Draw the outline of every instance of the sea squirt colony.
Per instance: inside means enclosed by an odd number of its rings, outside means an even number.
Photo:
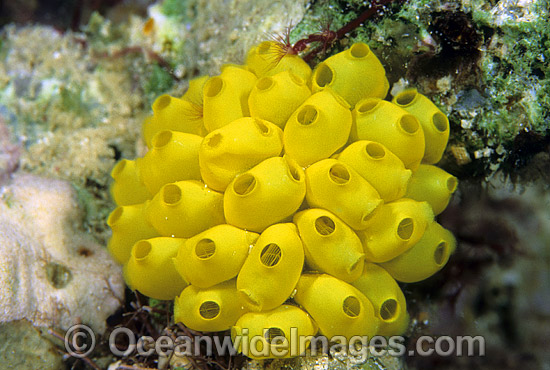
[[[175,300],[174,319],[194,330],[205,332],[231,330],[232,339],[260,337],[254,344],[257,353],[247,351],[249,342],[235,341],[237,349],[256,359],[275,357],[272,351],[290,340],[291,328],[297,328],[297,335],[353,336],[396,335],[405,332],[409,320],[404,296],[396,281],[411,283],[428,278],[445,265],[456,244],[452,234],[433,219],[446,208],[458,180],[435,165],[443,155],[449,136],[449,120],[430,100],[413,89],[403,91],[391,101],[384,100],[390,87],[382,65],[366,44],[358,43],[320,63],[313,71],[298,55],[280,55],[277,42],[263,42],[250,50],[245,65],[224,65],[220,76],[195,78],[182,98],[162,95],[153,103],[153,115],[143,123],[143,137],[149,149],[143,158],[119,161],[112,171],[112,195],[118,206],[107,219],[113,233],[108,246],[114,258],[123,265],[127,285],[154,299]]]

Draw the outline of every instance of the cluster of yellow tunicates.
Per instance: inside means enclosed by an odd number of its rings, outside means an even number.
[[[383,66],[365,43],[358,43],[319,64],[313,71],[298,55],[281,55],[278,43],[265,41],[250,50],[245,65],[223,65],[220,76],[195,78],[183,97],[161,96],[153,103],[153,115],[143,123],[143,138],[149,149],[142,159],[120,161],[113,170],[112,195],[118,206],[107,219],[113,233],[108,246],[115,259],[123,265],[127,285],[154,299],[175,300],[175,320],[197,331],[230,331],[234,340],[246,331],[248,337],[261,336],[253,345],[259,350],[282,345],[279,339],[290,340],[291,327],[300,335],[351,336],[395,335],[405,332],[408,322],[405,298],[397,282],[415,282],[428,278],[443,267],[456,246],[452,234],[433,219],[446,208],[458,180],[435,165],[443,155],[449,136],[449,120],[432,102],[412,88],[401,92],[390,102],[385,99],[389,86]],[[250,344],[242,340],[236,343],[239,350]],[[273,356],[248,354],[252,357],[264,358]]]

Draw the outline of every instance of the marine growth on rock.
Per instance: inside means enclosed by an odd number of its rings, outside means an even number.
[[[250,49],[245,65],[225,65],[218,76],[194,79],[183,97],[161,96],[153,103],[153,114],[143,123],[143,138],[149,149],[143,158],[120,161],[113,170],[112,195],[118,206],[107,219],[113,232],[108,249],[123,268],[128,286],[154,299],[175,300],[174,318],[195,331],[229,331],[238,350],[255,359],[297,356],[305,347],[292,354],[291,328],[297,328],[298,335],[353,336],[395,335],[403,333],[409,324],[406,303],[398,282],[416,283],[440,271],[455,248],[454,236],[434,220],[445,208],[458,183],[455,177],[434,165],[441,159],[449,136],[449,119],[428,99],[413,89],[403,91],[390,101],[386,100],[389,84],[382,65],[366,44],[358,43],[320,63],[313,71],[299,56],[279,53],[280,45],[269,40]]]

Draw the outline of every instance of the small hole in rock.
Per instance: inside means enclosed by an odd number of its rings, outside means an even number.
[[[72,274],[70,270],[65,266],[54,262],[51,262],[46,265],[46,273],[48,281],[53,287],[57,289],[61,289],[67,286],[71,282],[72,278]]]
[[[93,255],[93,252],[89,249],[83,246],[80,246],[78,250],[78,254],[81,256],[85,257],[89,257],[89,256]]]

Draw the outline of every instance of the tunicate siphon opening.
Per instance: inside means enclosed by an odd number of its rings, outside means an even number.
[[[256,126],[262,136],[267,136],[269,135],[271,131],[268,125],[264,124],[266,123],[259,119],[254,119],[255,126]]]
[[[354,296],[349,296],[344,299],[342,309],[343,307],[343,312],[348,316],[352,318],[358,317],[360,315],[361,311],[361,307],[360,302],[358,298]]]
[[[116,180],[118,176],[120,176],[124,170],[127,164],[128,160],[124,159],[122,159],[114,166],[111,172],[111,177]]]
[[[152,250],[152,246],[150,242],[145,240],[141,240],[135,244],[132,250],[133,252],[134,258],[137,260],[142,260],[146,258]]]
[[[329,178],[335,183],[339,185],[345,184],[349,182],[350,178],[350,174],[346,167],[340,164],[334,164],[329,170]]]
[[[355,43],[350,49],[350,53],[352,57],[357,58],[362,58],[366,57],[369,53],[370,52],[370,48],[366,44],[362,43]]]
[[[379,313],[382,320],[387,321],[394,319],[397,313],[398,309],[398,302],[394,299],[388,299],[384,301],[380,307],[380,309]]]
[[[365,150],[368,156],[373,159],[378,160],[384,158],[385,154],[385,150],[383,146],[381,144],[374,142],[370,142],[365,146]]]
[[[413,134],[417,132],[420,126],[417,118],[414,116],[410,114],[404,114],[399,120],[399,125],[403,130],[404,131],[409,134]]]
[[[256,180],[254,176],[248,173],[244,173],[235,180],[233,184],[233,189],[236,194],[243,196],[245,196],[252,192],[256,185]]]
[[[399,223],[397,229],[397,234],[399,238],[405,241],[410,239],[413,233],[414,229],[414,220],[411,218],[403,218]]]
[[[124,211],[124,209],[122,206],[118,206],[109,216],[107,222],[108,226],[112,228],[120,219],[121,218]]]
[[[355,262],[354,262],[347,268],[347,272],[350,274],[352,274],[361,266],[362,266],[361,262],[364,261],[364,254],[361,253]]]
[[[153,112],[155,113],[160,111],[166,108],[171,102],[172,97],[166,94],[159,96],[154,102],[152,106]]]
[[[369,207],[364,214],[363,212],[362,220],[363,224],[367,222],[373,218],[375,214],[377,214],[378,211],[383,202],[384,201],[380,200],[374,205],[374,208],[370,209]]]
[[[211,98],[217,96],[221,91],[224,85],[224,81],[221,77],[215,76],[217,77],[212,77],[207,83],[205,87],[205,94],[206,96]]]
[[[272,328],[268,328],[265,332],[265,338],[267,342],[271,344],[275,339],[276,344],[277,343],[281,343],[285,341],[286,339],[285,333],[282,329],[275,327],[270,327]]]
[[[318,111],[315,107],[310,105],[305,105],[307,106],[302,107],[298,113],[297,118],[298,123],[305,126],[309,125],[313,123],[317,120],[318,115]]]
[[[329,93],[334,100],[343,107],[348,110],[350,109],[350,106],[348,102],[338,94],[336,93],[332,90],[329,89],[324,91],[327,93]]]
[[[169,205],[173,205],[177,203],[181,200],[182,196],[182,194],[181,190],[177,185],[173,184],[166,184],[162,189],[162,199],[165,204]]]
[[[215,135],[210,136],[207,140],[207,146],[211,148],[215,148],[218,147],[221,142],[223,137],[222,134],[218,133],[213,134]]]
[[[315,73],[315,80],[316,84],[320,87],[324,87],[331,84],[333,80],[334,76],[332,69],[325,63],[320,63]]]
[[[71,272],[66,266],[53,262],[49,262],[46,266],[46,274],[48,282],[56,289],[61,289],[67,286],[71,281],[73,277]]]
[[[288,73],[290,78],[295,84],[299,86],[303,86],[305,83],[305,81],[300,77],[296,75],[296,74],[289,70]]]
[[[212,319],[218,316],[220,312],[220,307],[217,302],[211,301],[206,301],[201,304],[199,308],[199,315],[205,319]]]
[[[449,248],[448,243],[444,241],[443,241],[438,244],[438,245],[434,252],[434,261],[436,265],[440,266],[445,263],[446,260],[448,256],[448,252]]]
[[[404,91],[397,95],[395,101],[398,105],[402,106],[406,106],[412,103],[416,97],[418,92],[414,89],[410,89],[412,90],[408,90]]]
[[[458,184],[456,177],[452,176],[448,178],[446,182],[447,190],[448,188],[449,193],[453,193],[456,189]]]
[[[195,246],[195,253],[198,258],[203,259],[207,259],[211,257],[215,254],[216,248],[215,242],[210,239],[200,239]]]
[[[362,102],[356,109],[360,114],[364,114],[369,112],[373,110],[377,107],[381,100],[372,98],[371,99],[367,99]]]
[[[158,149],[168,144],[172,138],[172,131],[166,130],[158,133],[153,137],[152,142],[154,148]]]
[[[292,179],[298,182],[301,181],[302,177],[301,173],[302,171],[295,162],[286,157],[285,157],[288,169],[289,174]]]
[[[239,296],[241,301],[245,302],[245,305],[251,310],[256,312],[261,311],[262,307],[262,306],[258,300],[249,290],[245,289],[240,289],[238,290],[238,294]]]
[[[449,125],[448,119],[444,114],[440,112],[437,112],[433,114],[432,118],[432,122],[435,128],[440,132],[444,132],[448,129]]]
[[[260,79],[259,79],[256,84],[256,88],[263,91],[267,90],[270,88],[274,85],[274,82],[272,78],[270,77],[264,77]]]
[[[263,248],[260,255],[260,260],[263,265],[268,267],[272,267],[277,265],[281,259],[282,253],[281,249],[278,245],[274,243],[270,243]]]
[[[316,219],[314,225],[316,230],[320,235],[325,236],[332,234],[335,230],[335,224],[333,220],[329,217],[327,216],[321,216]]]

